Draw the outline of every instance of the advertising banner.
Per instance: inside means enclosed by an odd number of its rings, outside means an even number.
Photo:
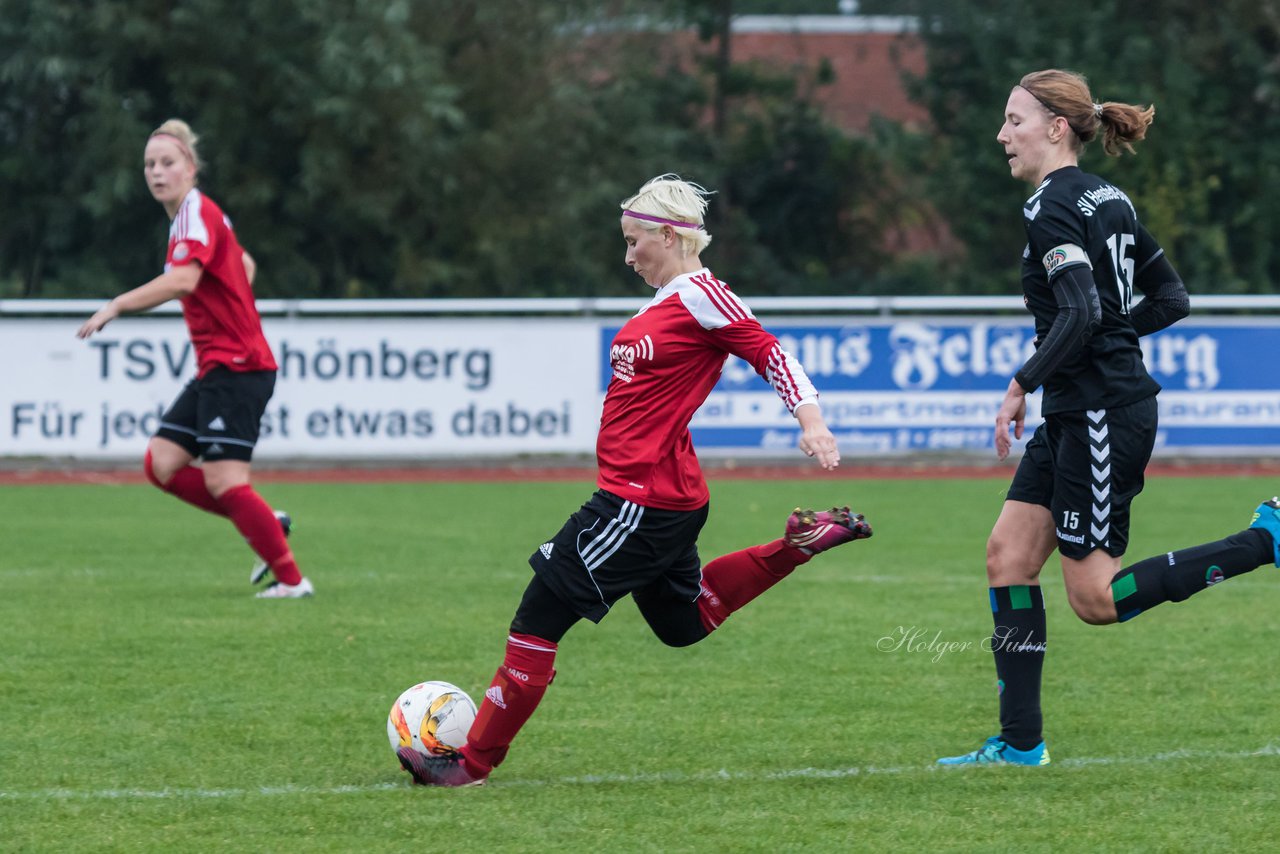
[[[994,419],[1010,378],[1034,351],[1034,331],[1026,319],[977,318],[854,320],[838,324],[827,321],[773,321],[761,320],[803,364],[820,393],[824,416],[847,456],[874,456],[920,452],[991,453]],[[1280,452],[1280,374],[1261,367],[1273,363],[1280,323],[1266,320],[1184,323],[1142,340],[1145,363],[1162,387],[1157,454],[1240,455]],[[794,420],[767,384],[743,361],[731,357],[716,388],[693,422],[692,431],[700,453],[756,453],[774,455],[794,450],[799,433]],[[1022,444],[1041,421],[1039,392],[1028,397],[1028,421]],[[602,330],[601,390],[609,380],[607,349],[617,325]]]
[[[281,368],[256,458],[362,459],[495,457],[592,453],[603,394],[611,377],[607,351],[620,321],[586,317],[291,317],[264,317],[264,328]],[[1031,324],[1020,317],[905,317],[762,320],[804,364],[821,394],[822,409],[847,458],[938,452],[980,457],[991,453],[992,424],[1008,380],[1034,349]],[[137,458],[168,405],[195,372],[194,354],[179,316],[120,319],[86,342],[74,338],[78,318],[0,318],[0,457]],[[1271,370],[1280,321],[1264,318],[1184,323],[1142,341],[1148,369],[1162,385],[1157,455],[1241,456],[1280,453],[1280,375]],[[720,382],[692,424],[695,442],[704,456],[793,455],[798,435],[794,420],[764,381],[739,359],[728,360]],[[1039,394],[1029,397],[1029,429],[1039,424]]]
[[[592,450],[600,400],[594,386],[595,366],[588,357],[599,334],[597,323],[576,319],[263,318],[264,329],[279,366],[276,390],[262,423],[262,436],[254,457],[394,458],[510,455]],[[59,456],[109,458],[139,456],[165,410],[195,371],[195,359],[182,318],[122,318],[85,342],[73,337],[79,321],[64,319],[0,320],[0,364],[4,379],[0,395],[0,454],[11,456]]]

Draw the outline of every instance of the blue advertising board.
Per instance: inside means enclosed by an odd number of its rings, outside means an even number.
[[[1029,321],[1010,318],[948,318],[855,319],[839,324],[814,320],[763,321],[789,351],[800,359],[820,393],[824,416],[846,455],[867,456],[925,451],[978,453],[991,450],[993,421],[1008,381],[1034,350],[1034,333]],[[1212,320],[1178,325],[1142,340],[1146,367],[1162,386],[1157,454],[1236,455],[1280,452],[1280,372],[1271,370],[1280,336],[1280,320]],[[731,453],[781,453],[794,448],[799,434],[794,420],[767,384],[743,361],[730,357],[719,383],[690,426],[699,451]],[[600,389],[604,391],[610,378],[608,350],[618,325],[602,328]],[[1028,397],[1028,432],[1040,422],[1038,393]]]

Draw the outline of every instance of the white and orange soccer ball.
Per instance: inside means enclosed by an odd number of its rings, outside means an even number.
[[[388,716],[387,727],[388,738],[393,752],[403,747],[411,747],[424,755],[447,755],[465,746],[467,734],[477,712],[475,704],[467,693],[453,684],[441,681],[427,681],[415,685],[401,693],[393,705]]]

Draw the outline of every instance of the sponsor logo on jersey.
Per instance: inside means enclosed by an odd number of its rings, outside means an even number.
[[[635,344],[621,344],[615,341],[610,350],[610,360],[613,373],[616,378],[627,383],[631,382],[635,375],[638,361],[653,361],[655,354],[655,347],[651,336],[647,334]]]

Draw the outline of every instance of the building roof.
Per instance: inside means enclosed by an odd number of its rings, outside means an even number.
[[[830,67],[834,82],[814,88],[812,96],[835,125],[852,132],[865,131],[876,114],[915,127],[927,122],[927,111],[909,100],[904,75],[922,75],[927,67],[923,42],[918,35],[918,18],[903,16],[820,15],[814,16],[736,16],[732,21],[732,58],[735,63],[747,63],[787,70],[802,67],[816,72],[824,62]]]

